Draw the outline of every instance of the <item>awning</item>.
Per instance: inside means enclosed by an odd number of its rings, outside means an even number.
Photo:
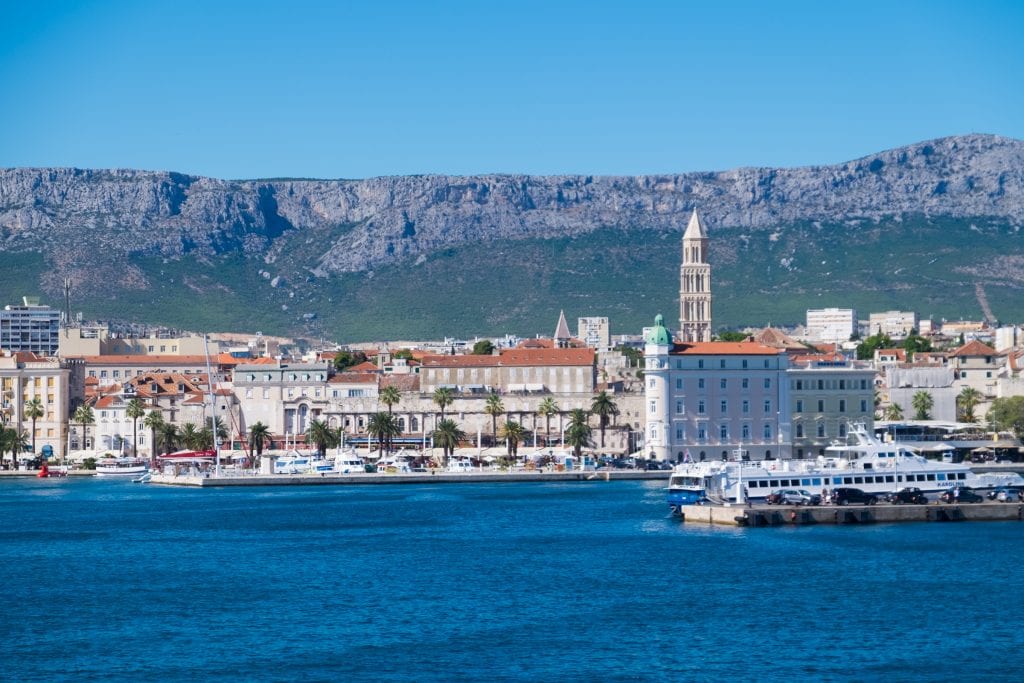
[[[927,452],[942,452],[955,450],[956,446],[943,442],[918,448],[917,450]]]
[[[527,391],[535,392],[539,392],[544,391],[545,385],[541,383],[531,383],[525,385]]]

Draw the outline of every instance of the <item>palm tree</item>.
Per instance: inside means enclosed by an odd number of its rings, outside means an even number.
[[[14,428],[4,427],[0,427],[0,464],[3,464],[3,457],[5,452],[10,451],[12,456],[12,469],[16,469],[18,464],[17,459],[17,454],[25,449],[28,445],[28,440],[26,436]]]
[[[974,413],[976,406],[981,402],[982,398],[981,392],[974,388],[969,386],[963,388],[957,398],[957,403],[961,410],[964,421],[970,423],[975,423],[977,419]]]
[[[538,407],[537,413],[545,418],[545,434],[548,438],[550,435],[550,420],[551,416],[560,414],[560,409],[558,405],[552,397],[547,397],[542,400]]]
[[[179,437],[184,446],[190,450],[202,450],[206,435],[203,434],[203,430],[199,428],[193,423],[186,423],[181,427]]]
[[[519,422],[506,420],[502,427],[500,437],[506,440],[507,454],[510,460],[510,464],[514,462],[518,454],[518,449],[519,443],[525,439],[527,435],[527,431]]]
[[[387,406],[389,414],[392,412],[392,406],[401,402],[401,394],[398,388],[392,385],[383,388],[380,393],[378,398],[379,402]]]
[[[271,440],[271,433],[268,426],[259,421],[251,426],[249,434],[249,442],[251,447],[255,453],[255,458],[260,458],[266,446],[270,444]]]
[[[565,443],[573,448],[574,454],[578,462],[580,460],[582,449],[591,445],[592,443],[591,437],[592,431],[589,425],[589,413],[581,409],[574,409],[570,415],[570,421],[565,432]]]
[[[605,430],[611,418],[619,413],[618,407],[607,391],[602,391],[592,400],[591,413],[599,416],[599,426],[601,437],[601,441],[600,445],[603,450],[605,444]]]
[[[379,412],[371,416],[367,426],[368,435],[378,438],[380,446],[381,456],[382,458],[386,448],[390,450],[393,437],[402,434],[397,420],[391,413]]]
[[[45,415],[45,411],[40,397],[35,397],[30,400],[26,401],[24,407],[24,416],[32,421],[32,433],[31,446],[33,454],[36,454],[36,421]]]
[[[486,399],[486,403],[484,408],[484,412],[492,417],[492,437],[495,444],[497,443],[497,430],[496,421],[497,417],[505,412],[503,403],[499,395],[495,393],[491,393]]]
[[[437,387],[434,392],[432,398],[433,402],[439,406],[440,410],[440,420],[444,421],[444,412],[445,408],[453,403],[454,398],[452,389],[448,387]]]
[[[162,414],[159,410],[153,410],[148,413],[143,421],[143,426],[151,430],[151,460],[155,462],[158,451],[158,434],[165,423],[163,419]]]
[[[460,442],[466,440],[466,434],[462,431],[454,420],[447,419],[439,421],[432,435],[434,444],[442,447],[444,460],[446,466],[448,461],[449,456],[454,454],[454,451]]]
[[[87,439],[87,426],[95,423],[94,413],[91,407],[85,404],[80,404],[72,416],[72,422],[80,424],[82,428],[82,436],[81,449],[85,450]]]
[[[306,440],[307,444],[312,443],[316,445],[319,458],[324,460],[328,448],[335,447],[338,443],[336,431],[331,429],[325,421],[317,419],[312,419],[306,433]]]
[[[930,411],[934,404],[934,399],[928,391],[922,390],[915,392],[912,398],[912,406],[915,410],[915,419],[920,420],[926,420],[930,419]]]
[[[210,450],[214,449],[215,442],[209,426],[209,421],[204,420],[204,424],[200,432],[200,440],[202,449]],[[223,421],[219,416],[214,419],[214,424],[216,431],[216,441],[223,442],[229,435],[228,431]]]
[[[893,421],[903,420],[903,409],[898,403],[891,403],[884,413],[885,419]]]
[[[137,435],[138,419],[143,417],[146,414],[143,402],[140,399],[136,398],[129,401],[126,407],[126,416],[132,419],[133,423],[133,456],[137,457],[138,453],[137,444]]]
[[[172,423],[163,422],[161,417],[161,423],[158,429],[160,439],[163,449],[167,452],[172,452],[177,449],[182,440],[182,436],[177,426]]]

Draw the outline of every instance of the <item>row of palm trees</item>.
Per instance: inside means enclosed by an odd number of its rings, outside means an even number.
[[[968,423],[976,423],[977,419],[974,411],[983,398],[982,393],[973,387],[964,387],[956,399],[960,419]],[[928,390],[916,391],[911,400],[911,405],[915,412],[914,419],[919,420],[926,420],[931,419],[931,411],[934,406],[934,399]],[[892,403],[883,411],[882,416],[885,420],[896,421],[904,419],[903,407],[896,403]]]

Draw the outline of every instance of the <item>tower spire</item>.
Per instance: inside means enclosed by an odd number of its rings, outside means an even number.
[[[711,290],[710,265],[707,260],[708,248],[708,239],[706,230],[695,207],[682,239],[682,262],[680,272],[680,321],[678,337],[684,342],[696,342],[711,341],[711,309],[712,299]]]

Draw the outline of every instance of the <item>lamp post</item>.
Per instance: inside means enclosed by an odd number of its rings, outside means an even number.
[[[737,478],[736,505],[741,506],[743,502],[743,486],[742,469],[743,463],[742,459],[743,455],[743,451],[742,447],[737,447],[734,452],[736,460],[737,472]]]

